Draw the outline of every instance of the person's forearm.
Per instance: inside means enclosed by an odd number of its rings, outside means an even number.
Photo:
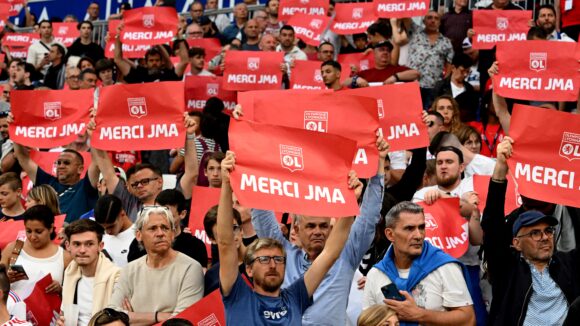
[[[509,169],[507,163],[499,160],[497,160],[494,169],[492,176],[492,180],[502,181],[506,180],[506,177]]]
[[[475,325],[475,322],[473,312],[469,313],[465,311],[460,310],[442,311],[436,311],[421,309],[422,313],[416,321],[422,325],[432,325],[434,326],[439,325],[443,326],[452,325]]]
[[[354,221],[354,217],[343,217],[338,219],[331,232],[323,252],[325,252],[336,261],[342,251],[347,240],[350,232],[351,227]]]
[[[506,135],[508,135],[509,128],[510,126],[511,116],[509,113],[507,105],[505,98],[499,95],[494,91],[492,93],[492,99],[496,114],[499,120],[500,124]]]
[[[230,248],[234,249],[233,213],[233,209],[232,204],[233,204],[231,183],[222,180],[222,185],[220,193],[220,197],[217,214],[216,231],[216,238],[221,254],[222,248]]]
[[[400,72],[398,72],[397,75],[401,81],[412,81],[416,80],[420,77],[420,73],[417,70],[411,69],[408,70]]]

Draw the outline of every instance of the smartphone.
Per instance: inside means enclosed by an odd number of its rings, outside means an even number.
[[[25,270],[22,265],[13,265],[9,268],[12,270],[18,273],[21,273],[27,275]]]
[[[388,299],[400,301],[405,301],[405,297],[399,293],[399,290],[394,283],[391,283],[387,285],[380,288],[385,298]]]

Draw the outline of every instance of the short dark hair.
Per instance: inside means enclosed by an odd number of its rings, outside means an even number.
[[[188,320],[180,318],[169,318],[171,319],[167,319],[161,326],[193,326],[195,325]]]
[[[95,67],[95,63],[94,60],[89,57],[84,56],[80,58],[77,64],[77,68],[81,69],[81,63],[84,61],[88,61],[94,67]]]
[[[3,294],[1,299],[4,305],[6,305],[10,290],[10,282],[7,273],[7,269],[6,265],[2,264],[0,264],[0,290],[1,290]]]
[[[290,25],[284,25],[280,28],[280,32],[284,30],[292,31],[294,34],[295,32],[294,28]]]
[[[135,173],[145,169],[149,169],[153,171],[153,173],[159,177],[162,177],[162,171],[157,167],[151,164],[147,163],[139,163],[133,166],[132,166],[128,169],[127,169],[126,173],[127,181]]]
[[[29,221],[38,221],[42,223],[45,228],[49,229],[54,226],[55,220],[55,216],[52,210],[48,206],[42,205],[36,205],[26,210],[23,214],[23,219],[25,224]],[[50,236],[50,239],[53,240],[56,238],[56,233],[53,227],[53,230]]]
[[[42,20],[38,23],[39,27],[44,23],[48,23],[52,29],[52,22],[50,20],[44,19]]]
[[[155,47],[151,47],[145,54],[145,60],[148,60],[149,57],[155,55],[162,57],[161,52]]]
[[[109,69],[114,70],[115,66],[114,62],[111,59],[105,58],[98,60],[95,65],[95,70],[97,74],[97,75],[101,72]]]
[[[541,39],[543,40],[547,39],[548,35],[543,29],[537,26],[532,26],[528,31],[527,36],[527,40],[532,40],[535,38]]]
[[[334,45],[331,43],[327,41],[325,41],[321,43],[318,47],[319,51],[321,47],[325,45],[330,45],[334,50]]]
[[[215,224],[216,226],[217,220],[217,216],[218,204],[209,209],[204,217],[203,221],[204,229],[206,234],[210,239],[215,240],[215,236],[212,229]],[[235,209],[231,208],[233,209],[233,216],[236,222],[241,226],[242,222],[240,213]]]
[[[1,175],[0,176],[0,186],[7,184],[11,189],[11,190],[15,191],[19,189],[22,189],[22,182],[18,175],[14,172],[6,172]]]
[[[459,162],[460,164],[464,162],[463,157],[461,150],[456,147],[452,146],[442,146],[436,151],[435,156],[436,158],[440,152],[449,151],[454,152],[458,157]]]
[[[542,9],[548,9],[552,11],[555,17],[556,15],[556,11],[554,6],[550,4],[544,4],[540,6],[539,6],[536,11],[536,16],[535,14],[536,19],[538,18],[539,14]]]
[[[29,73],[30,74],[30,78],[32,78],[33,75],[36,71],[35,67],[31,63],[25,62],[24,63],[24,67],[25,73]]]
[[[444,118],[439,112],[435,111],[427,111],[428,115],[432,115],[433,116],[442,124],[444,123]]]
[[[456,53],[453,58],[452,61],[452,65],[457,68],[462,67],[466,69],[470,69],[470,68],[473,64],[473,62],[471,58],[467,55],[463,53]]]
[[[80,161],[81,165],[85,166],[84,165],[84,159],[82,155],[77,151],[73,149],[65,149],[61,152],[66,153],[70,153],[72,154]]]
[[[365,33],[355,33],[357,34],[353,34],[353,41],[357,40],[358,39],[364,38],[366,40],[368,39],[368,35]]]
[[[186,200],[182,192],[178,190],[174,189],[165,189],[159,193],[155,199],[155,201],[158,205],[165,206],[176,206],[178,213],[180,213],[187,210]]]
[[[321,68],[325,66],[331,66],[336,69],[340,71],[341,71],[341,64],[338,62],[334,60],[327,60],[321,64]]]
[[[86,21],[79,22],[77,25],[77,30],[80,30],[82,26],[82,25],[87,24],[90,26],[91,31],[94,30],[94,26],[92,22],[85,20]]]
[[[75,221],[71,223],[66,227],[64,231],[67,238],[70,241],[72,235],[88,232],[92,232],[96,233],[99,244],[102,240],[104,232],[104,228],[98,223],[90,219],[81,219]]]
[[[56,44],[52,44],[51,47],[55,47],[60,54],[62,58],[63,57],[64,57],[66,52],[64,47],[62,45],[55,43]]]
[[[204,160],[202,163],[203,168],[204,166],[204,170],[206,170],[210,160],[214,160],[221,164],[221,161],[225,158],[225,154],[223,152],[219,151],[216,151],[212,152],[210,154],[205,156]]]
[[[97,223],[102,224],[107,224],[114,223],[123,209],[122,201],[116,196],[111,194],[106,194],[98,199],[95,205],[94,212],[94,217]]]
[[[378,22],[371,24],[367,29],[367,33],[370,35],[374,35],[378,34],[382,36],[387,40],[391,38],[392,34],[392,30],[389,24],[384,23],[380,22]]]
[[[93,74],[93,75],[97,76],[97,72],[96,74],[95,70],[89,68],[81,71],[79,75],[79,80],[83,81],[85,79],[85,75],[89,74]]]
[[[205,58],[206,54],[206,52],[204,48],[196,47],[192,47],[188,50],[188,54],[189,58],[192,58],[199,55]]]

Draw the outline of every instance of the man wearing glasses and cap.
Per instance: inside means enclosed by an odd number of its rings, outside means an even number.
[[[482,226],[484,232],[485,254],[493,298],[488,324],[499,325],[562,325],[567,316],[569,306],[580,294],[580,272],[578,262],[579,252],[576,248],[568,252],[556,252],[554,246],[558,220],[547,212],[533,209],[525,209],[514,219],[506,219],[504,212],[508,167],[506,161],[512,154],[512,139],[506,136],[497,148],[497,163],[489,187],[487,202],[483,213]]]

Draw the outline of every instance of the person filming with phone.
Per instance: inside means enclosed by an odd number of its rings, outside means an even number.
[[[475,314],[473,308],[473,303],[465,281],[466,270],[461,263],[425,240],[425,217],[422,207],[412,202],[404,201],[394,206],[386,215],[385,220],[386,226],[385,235],[392,244],[382,260],[369,271],[364,291],[363,304],[363,310],[373,305],[383,303],[395,311],[402,325],[475,325]]]

